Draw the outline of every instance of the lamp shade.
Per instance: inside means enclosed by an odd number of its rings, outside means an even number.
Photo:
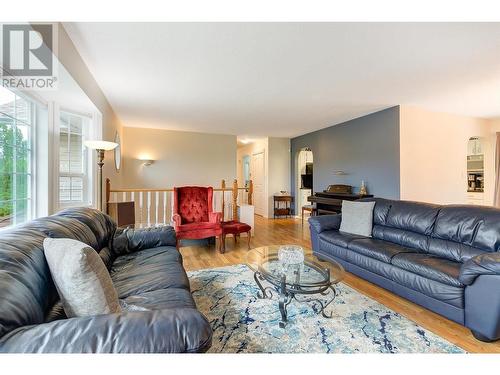
[[[86,141],[85,140],[84,145],[88,148],[96,150],[103,150],[107,151],[115,149],[118,145],[117,143],[105,141],[97,140],[92,140],[90,141]]]

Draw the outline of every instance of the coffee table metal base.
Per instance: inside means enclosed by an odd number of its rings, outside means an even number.
[[[336,290],[332,284],[323,287],[317,290],[311,290],[301,289],[298,285],[294,287],[287,287],[286,280],[284,276],[278,285],[271,284],[272,286],[263,287],[262,281],[267,281],[259,271],[254,272],[254,279],[260,290],[257,294],[258,299],[272,299],[274,291],[279,295],[279,308],[282,320],[279,324],[280,328],[285,328],[288,321],[287,316],[287,306],[294,300],[300,303],[313,303],[312,307],[315,313],[320,314],[324,317],[329,319],[332,318],[332,311],[328,315],[325,310],[335,299],[337,295]],[[331,294],[331,298],[325,303],[318,298],[313,297],[311,296],[317,294],[324,296],[327,296]]]

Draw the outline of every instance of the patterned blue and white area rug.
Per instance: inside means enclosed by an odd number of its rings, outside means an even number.
[[[329,319],[315,313],[310,305],[292,301],[288,307],[289,324],[283,329],[279,327],[280,316],[277,298],[261,300],[257,298],[258,288],[253,279],[253,273],[245,264],[227,267],[188,272],[194,297],[198,307],[210,321],[214,332],[211,353],[234,353],[238,352],[257,353],[444,353],[464,353],[463,350],[377,302],[363,295],[344,284],[338,284],[338,296],[328,309],[333,312],[333,317]]]

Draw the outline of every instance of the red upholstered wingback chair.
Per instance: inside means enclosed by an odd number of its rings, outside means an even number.
[[[221,249],[221,243],[220,238],[222,233],[221,220],[221,213],[217,212],[213,212],[213,207],[212,203],[213,197],[213,187],[184,186],[186,187],[174,187],[174,197],[173,218],[177,239],[177,247],[179,247],[179,241],[183,239],[201,239],[211,237],[219,237],[219,249]]]

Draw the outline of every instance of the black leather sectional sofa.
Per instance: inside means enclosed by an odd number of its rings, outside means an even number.
[[[371,238],[339,232],[341,215],[316,216],[309,219],[313,252],[320,259],[338,261],[348,271],[444,316],[469,328],[478,340],[491,341],[500,339],[500,210],[486,207],[454,205],[443,206],[414,202],[378,199],[365,199],[376,202],[373,215],[374,224]]]
[[[210,348],[212,336],[212,330],[206,318],[198,311],[190,293],[189,282],[182,264],[181,254],[176,250],[175,233],[171,227],[142,230],[116,231],[116,226],[110,217],[92,209],[68,209],[54,216],[38,219],[20,227],[0,232],[0,352],[105,353],[153,353],[176,352],[204,352]],[[75,239],[86,243],[96,249],[107,266],[120,298],[128,304],[144,308],[148,311],[129,311],[120,313],[68,319],[65,315],[43,254],[43,240],[47,237]]]

